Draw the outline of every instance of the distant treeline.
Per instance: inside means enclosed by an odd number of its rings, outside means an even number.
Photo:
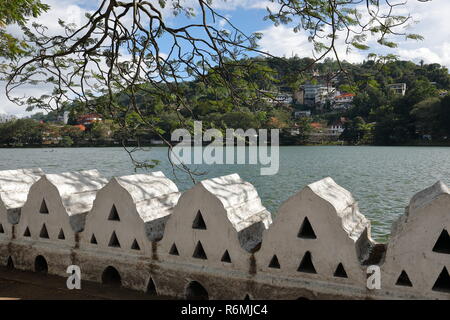
[[[294,57],[289,59],[271,58],[264,59],[252,58],[258,66],[249,77],[239,78],[239,70],[237,66],[231,73],[236,75],[236,83],[244,99],[239,106],[223,87],[212,78],[209,87],[198,81],[191,81],[179,84],[179,90],[190,110],[176,108],[169,97],[150,91],[137,97],[137,103],[143,116],[158,132],[150,132],[148,127],[134,112],[112,115],[102,111],[102,97],[95,101],[99,113],[106,119],[108,124],[99,124],[85,132],[64,127],[59,130],[66,145],[76,145],[83,141],[113,140],[118,141],[143,139],[147,141],[158,138],[158,133],[170,140],[170,133],[177,128],[192,126],[193,120],[201,120],[205,126],[223,130],[227,128],[276,128],[283,129],[296,128],[298,137],[285,136],[283,141],[287,144],[309,144],[308,136],[312,129],[310,122],[322,122],[330,124],[343,117],[348,119],[341,139],[350,144],[366,144],[391,145],[408,144],[426,140],[445,143],[450,135],[450,98],[445,94],[450,88],[450,78],[447,68],[437,64],[414,63],[409,61],[393,61],[382,64],[372,60],[357,64],[343,62],[340,66],[335,60],[327,59],[308,68],[312,59]],[[271,103],[257,92],[284,92],[293,94],[299,91],[301,85],[308,82],[317,83],[331,82],[339,91],[354,93],[353,107],[343,111],[334,111],[328,106],[306,106],[295,98],[290,105]],[[0,145],[41,144],[46,138],[42,124],[26,123],[2,125]],[[77,117],[87,112],[82,103],[71,103],[62,111],[70,111],[69,124],[76,124]],[[389,90],[388,84],[405,83],[407,87],[405,97]],[[45,115],[41,112],[31,117],[36,120],[55,121],[59,113],[51,112]],[[313,111],[310,119],[294,119],[294,111],[307,109]],[[126,109],[130,102],[126,93],[116,95],[116,103]],[[117,118],[133,130],[124,131],[117,126]],[[340,72],[341,66],[346,72]]]

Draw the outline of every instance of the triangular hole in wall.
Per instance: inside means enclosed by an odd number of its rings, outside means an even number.
[[[200,241],[199,240],[194,251],[193,257],[199,259],[207,260],[207,256]]]
[[[308,239],[315,239],[317,238],[315,233],[309,220],[306,216],[302,224],[299,232],[298,235],[299,238]]]
[[[23,235],[25,237],[31,237],[31,235],[30,231],[28,227],[27,226]]]
[[[245,295],[244,300],[251,300],[250,296],[248,295],[250,294],[246,294],[246,297]]]
[[[403,270],[398,278],[396,284],[394,284],[398,286],[413,287],[412,283],[409,278],[408,274]]]
[[[113,221],[120,221],[120,219],[116,206],[113,204],[112,208],[109,215],[108,220]]]
[[[174,243],[171,248],[169,252],[170,255],[174,255],[179,256],[179,254],[176,244]]]
[[[302,259],[297,271],[306,273],[310,273],[315,274],[317,273],[312,261],[311,253],[308,251],[307,251]]]
[[[113,232],[110,239],[109,243],[109,247],[114,247],[121,248],[120,243],[114,230]]]
[[[450,293],[450,276],[446,268],[447,267],[444,267],[438,278],[435,283],[432,289],[434,291],[446,292]]]
[[[96,238],[94,234],[92,234],[90,242],[92,244],[98,244]]]
[[[152,278],[151,277],[147,286],[147,291],[145,292],[149,295],[153,296],[157,296],[157,293],[155,284]]]
[[[433,246],[433,251],[435,252],[447,254],[450,254],[450,237],[447,231],[447,230],[444,229],[441,234],[436,243],[434,247]]]
[[[46,227],[44,223],[43,225],[40,232],[39,237],[45,239],[49,239],[49,235]]]
[[[46,203],[45,199],[43,199],[41,205],[39,212],[39,213],[44,214],[49,214],[49,211],[47,206]]]
[[[4,230],[3,226],[2,225],[1,223],[0,226],[0,233],[3,233],[1,234],[5,233]]]
[[[271,260],[269,264],[269,268],[273,268],[280,269],[280,264],[278,259],[276,255],[274,255]]]
[[[140,248],[140,247],[136,239],[135,239],[132,244],[131,249],[134,250],[138,250],[139,252]]]
[[[199,210],[193,222],[192,228],[194,229],[205,230],[207,229],[205,222],[202,215],[201,211]]]
[[[339,263],[339,264],[336,269],[334,273],[334,277],[347,278],[348,278],[348,276],[342,263]]]
[[[230,263],[232,262],[228,250],[226,250],[223,255],[221,259],[222,262]]]
[[[11,256],[10,256],[7,261],[7,263],[6,268],[12,270],[10,269],[14,269],[14,264]]]
[[[63,240],[65,240],[65,235],[63,229],[61,229],[58,235],[58,239]]]

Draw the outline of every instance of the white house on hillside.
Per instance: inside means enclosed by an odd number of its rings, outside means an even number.
[[[344,131],[344,125],[346,121],[346,119],[342,117],[340,119],[332,123],[330,127],[328,128],[329,132],[331,135],[340,136]]]
[[[263,95],[262,99],[269,103],[273,105],[281,104],[282,105],[289,105],[293,103],[293,95],[290,93],[282,92],[278,92],[262,91]]]
[[[332,108],[336,110],[341,109],[345,109],[343,110],[350,108],[353,102],[355,95],[351,93],[344,93],[334,97],[333,102]]]
[[[390,84],[389,83],[388,88],[392,90],[397,94],[399,94],[403,96],[405,95],[406,91],[407,88],[406,83],[393,83],[395,84]]]
[[[314,85],[316,84],[306,84],[302,86],[302,87],[304,91],[304,100],[305,104],[311,105],[316,104],[324,104],[327,100],[331,99],[336,91],[336,88],[335,88],[331,86],[327,86],[320,84]]]

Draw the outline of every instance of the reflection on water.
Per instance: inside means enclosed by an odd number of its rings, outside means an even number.
[[[192,166],[199,171],[206,171],[206,175],[197,178],[203,179],[237,172],[244,179],[255,185],[266,207],[274,214],[280,203],[308,184],[330,175],[339,184],[353,193],[363,213],[372,221],[372,232],[375,239],[381,241],[386,240],[393,220],[404,212],[404,208],[413,194],[440,180],[450,185],[450,148],[430,147],[350,147],[326,146],[324,147],[280,147],[280,172],[274,176],[260,176],[260,167],[256,165],[248,165]],[[70,148],[68,149],[40,149],[0,149],[0,170],[39,167],[50,173],[89,169],[98,169],[107,177],[134,174],[134,169],[129,157],[122,148]],[[153,170],[162,170],[169,178],[173,179],[181,190],[185,190],[193,184],[188,177],[178,172],[176,178],[167,159],[167,148],[157,147],[135,155],[139,159],[154,159],[161,160],[161,164]]]

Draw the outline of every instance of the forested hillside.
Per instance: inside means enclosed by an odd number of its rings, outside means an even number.
[[[234,66],[230,72],[233,76],[232,83],[241,93],[235,97],[230,95],[213,70],[207,76],[206,83],[191,77],[177,86],[178,94],[182,97],[187,108],[180,108],[170,96],[160,94],[154,90],[140,90],[147,93],[137,96],[138,111],[145,117],[146,123],[142,122],[135,111],[129,109],[130,101],[127,92],[118,93],[115,98],[121,114],[112,114],[108,112],[108,106],[104,105],[101,97],[89,103],[91,109],[87,110],[85,104],[72,104],[65,107],[70,113],[69,124],[75,124],[77,117],[81,114],[94,111],[102,115],[106,119],[123,121],[117,128],[127,127],[127,135],[151,139],[158,136],[148,130],[148,123],[157,128],[165,138],[170,138],[170,132],[179,127],[191,127],[193,120],[203,120],[204,127],[227,128],[275,128],[286,129],[295,128],[299,130],[301,136],[294,143],[299,144],[308,143],[307,135],[311,130],[310,122],[323,122],[331,123],[337,119],[346,118],[345,131],[340,138],[352,144],[360,143],[389,145],[410,143],[425,138],[444,143],[450,135],[450,97],[445,92],[450,89],[450,76],[446,68],[438,64],[428,64],[394,60],[381,62],[369,60],[360,64],[340,63],[328,58],[320,63],[313,64],[311,58],[292,58],[255,58],[242,61],[242,66]],[[351,93],[355,94],[352,106],[346,110],[333,110],[328,103],[320,107],[302,104],[296,95],[305,83],[331,85],[341,92]],[[394,83],[405,83],[407,88],[405,96],[394,94],[387,86]],[[293,100],[289,104],[273,102],[277,93],[285,93],[293,95]],[[32,118],[47,121],[54,121],[58,112],[51,112],[47,115],[37,114]],[[298,119],[294,117],[294,112],[299,110],[311,110],[311,117]],[[252,72],[241,72],[245,67]]]

